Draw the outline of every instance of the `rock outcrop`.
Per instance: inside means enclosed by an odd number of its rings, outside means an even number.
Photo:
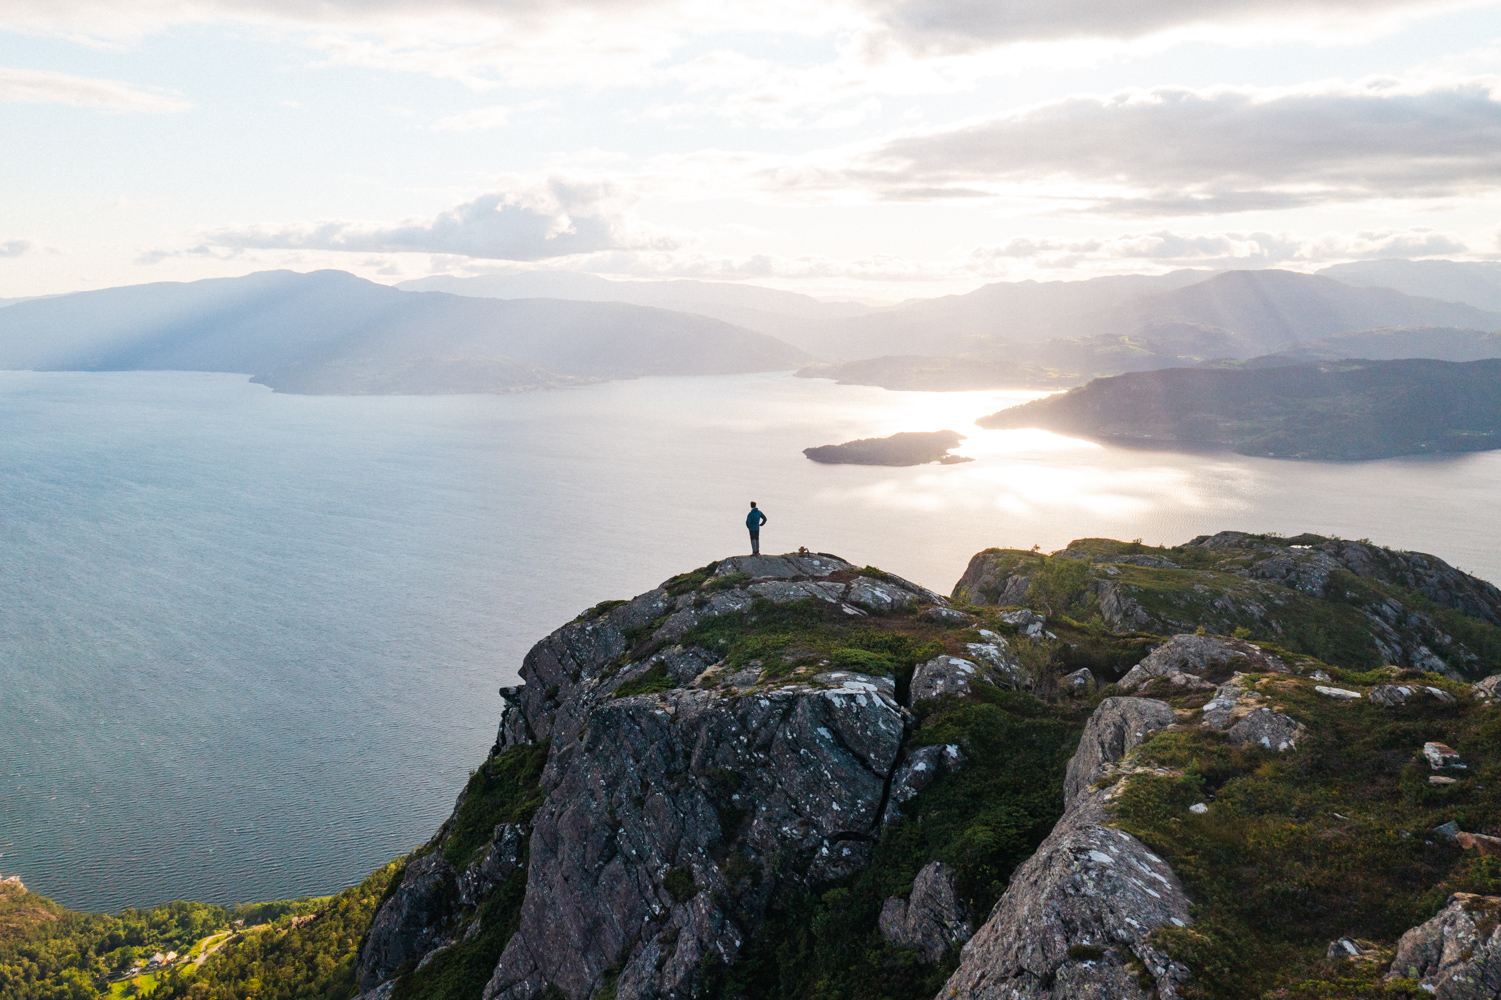
[[[862,572],[831,555],[738,557],[675,579],[630,601],[595,609],[539,642],[524,660],[521,686],[508,689],[496,751],[536,741],[551,741],[541,782],[544,798],[531,821],[525,895],[517,931],[507,943],[485,991],[486,1000],[531,1000],[553,987],[574,1000],[586,997],[611,971],[619,998],[689,996],[706,963],[732,961],[776,889],[792,884],[817,885],[862,869],[883,826],[939,772],[963,763],[957,747],[920,748],[897,766],[907,717],[890,678],[829,669],[813,654],[805,668],[768,674],[759,661],[730,669],[689,634],[702,622],[771,605],[808,602],[841,619],[947,604],[940,596],[891,575]],[[498,829],[490,848],[460,876],[432,855],[408,866],[410,874],[379,913],[360,982],[367,988],[441,943],[444,914],[433,908],[444,892],[467,903],[510,875],[521,832]],[[934,687],[963,690],[964,661],[952,658],[932,670]],[[969,668],[989,676],[996,668],[983,662]]]
[[[1387,980],[1402,978],[1418,980],[1422,988],[1440,1000],[1492,1000],[1501,995],[1501,898],[1455,893],[1443,909],[1430,920],[1406,932],[1400,940]]]
[[[420,959],[440,943],[454,910],[456,871],[438,853],[432,853],[408,862],[398,888],[379,910],[359,954],[359,985],[362,990],[370,990],[391,977],[399,969]]]
[[[1306,735],[1306,727],[1286,714],[1269,707],[1257,692],[1246,688],[1243,676],[1238,674],[1217,689],[1214,698],[1204,706],[1200,724],[1205,729],[1225,732],[1229,742],[1235,745],[1256,744],[1268,749],[1284,752],[1295,748],[1298,741]]]
[[[1167,725],[1174,715],[1166,704],[1142,699],[1106,699],[1088,725],[1096,735],[1069,764],[1068,787],[1079,790],[1070,796],[1066,814],[1032,857],[1018,867],[987,921],[963,949],[960,965],[939,995],[956,1000],[1070,1000],[1081,996],[1121,1000],[1173,999],[1188,970],[1165,955],[1150,940],[1159,927],[1188,925],[1190,903],[1170,867],[1134,837],[1105,825],[1108,791],[1089,787],[1140,740],[1137,734],[1154,721]]]
[[[955,892],[950,875],[942,862],[934,861],[923,868],[916,877],[909,898],[892,897],[886,900],[880,915],[878,925],[883,936],[891,943],[914,950],[927,962],[939,962],[948,952],[959,949],[973,934],[972,928],[965,918],[964,909]]]
[[[902,818],[901,807],[914,799],[934,782],[942,773],[960,770],[966,762],[963,752],[957,744],[940,744],[916,748],[907,753],[894,772],[890,784],[884,823],[890,823]]]
[[[1064,784],[1065,810],[1071,809],[1090,785],[1104,773],[1105,765],[1121,759],[1141,744],[1151,732],[1173,725],[1177,717],[1166,703],[1151,699],[1128,697],[1112,697],[1103,700],[1087,722],[1077,750],[1068,763]]]
[[[1178,634],[1154,651],[1129,671],[1118,684],[1122,689],[1133,690],[1161,677],[1176,687],[1213,688],[1215,681],[1230,677],[1234,672],[1255,671],[1287,673],[1291,670],[1283,660],[1244,640],[1204,634]]]

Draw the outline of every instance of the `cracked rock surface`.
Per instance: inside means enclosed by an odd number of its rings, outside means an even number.
[[[680,644],[693,626],[711,616],[748,608],[756,598],[782,603],[814,598],[859,615],[947,601],[892,575],[856,575],[842,559],[818,555],[741,557],[718,563],[710,580],[734,577],[724,588],[673,595],[666,586],[550,634],[526,656],[521,689],[509,697],[523,717],[526,738],[553,741],[543,778],[544,802],[533,818],[526,891],[517,932],[508,942],[484,994],[486,1000],[531,1000],[553,986],[574,1000],[586,998],[609,970],[618,970],[617,998],[690,997],[706,962],[731,961],[753,933],[775,888],[790,881],[813,886],[863,869],[880,830],[906,722],[891,679],[833,670],[792,683],[764,684],[755,667],[712,684],[714,655]],[[614,690],[658,666],[685,687],[617,698]],[[910,758],[902,787],[922,785],[922,767],[957,766],[957,756],[939,748]],[[657,651],[633,660],[628,635],[650,629]],[[502,743],[524,727],[509,716],[502,728]]]

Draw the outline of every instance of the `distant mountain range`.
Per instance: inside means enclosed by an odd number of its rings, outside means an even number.
[[[1410,359],[1389,361],[1339,361],[1237,369],[1177,368],[1097,379],[1084,386],[983,417],[976,423],[985,428],[1039,428],[1093,439],[1171,449],[1226,449],[1249,455],[1310,459],[1373,459],[1400,455],[1466,452],[1501,448],[1501,358],[1463,363]]]
[[[805,353],[772,337],[703,316],[620,303],[529,299],[504,301],[390,288],[338,271],[272,271],[237,278],[131,286],[23,302],[0,309],[0,368],[47,370],[181,370],[243,372],[279,391],[322,394],[504,392],[578,382],[652,375],[704,375],[792,369],[810,359]]]
[[[1410,295],[1466,304],[1490,311],[1501,311],[1501,262],[1458,262],[1442,260],[1418,260],[1389,259],[1348,263],[1324,268],[1318,273],[1350,285],[1363,287],[1376,286],[1390,288]]]
[[[971,292],[879,308],[738,283],[699,281],[616,281],[572,271],[532,271],[467,278],[436,276],[389,288],[340,272],[270,272],[184,284],[160,283],[0,303],[0,367],[93,370],[157,368],[246,372],[282,391],[323,393],[498,392],[611,378],[781,370],[819,361],[799,374],[906,390],[1066,386],[1104,375],[1199,365],[1265,367],[1318,359],[1428,357],[1461,362],[1501,354],[1495,330],[1501,329],[1501,265],[1435,261],[1378,261],[1332,267],[1317,275],[1271,270],[1115,276],[1080,281],[994,283]]]
[[[878,312],[881,308],[853,302],[827,302],[806,295],[748,284],[681,279],[677,280],[618,281],[579,272],[539,270],[470,277],[436,276],[399,283],[396,287],[415,291],[437,291],[468,296],[504,299],[540,297],[581,301],[613,301],[703,315],[798,344],[816,342],[821,331],[831,322]]]

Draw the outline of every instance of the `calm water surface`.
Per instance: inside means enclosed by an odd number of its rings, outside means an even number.
[[[776,375],[644,380],[517,396],[345,397],[280,396],[235,375],[0,373],[0,870],[75,908],[115,908],[185,898],[232,902],[336,891],[429,836],[494,737],[499,685],[512,682],[528,645],[594,602],[639,593],[672,574],[742,550],[745,501],[758,499],[771,518],[762,535],[769,552],[805,546],[880,566],[946,593],[974,551],[990,545],[1055,548],[1076,537],[1103,536],[1173,543],[1223,528],[1334,533],[1432,552],[1491,579],[1501,579],[1501,454],[1353,464],[1301,463],[1104,448],[1033,431],[979,431],[972,419],[1034,393],[896,393]],[[800,456],[803,447],[901,431],[945,428],[967,432],[968,465],[903,469],[817,466]]]

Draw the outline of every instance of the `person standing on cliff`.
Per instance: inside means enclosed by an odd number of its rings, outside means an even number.
[[[746,519],[746,525],[749,531],[752,548],[752,555],[759,555],[759,527],[768,520],[766,516],[757,506],[757,502],[751,501],[749,514]]]

